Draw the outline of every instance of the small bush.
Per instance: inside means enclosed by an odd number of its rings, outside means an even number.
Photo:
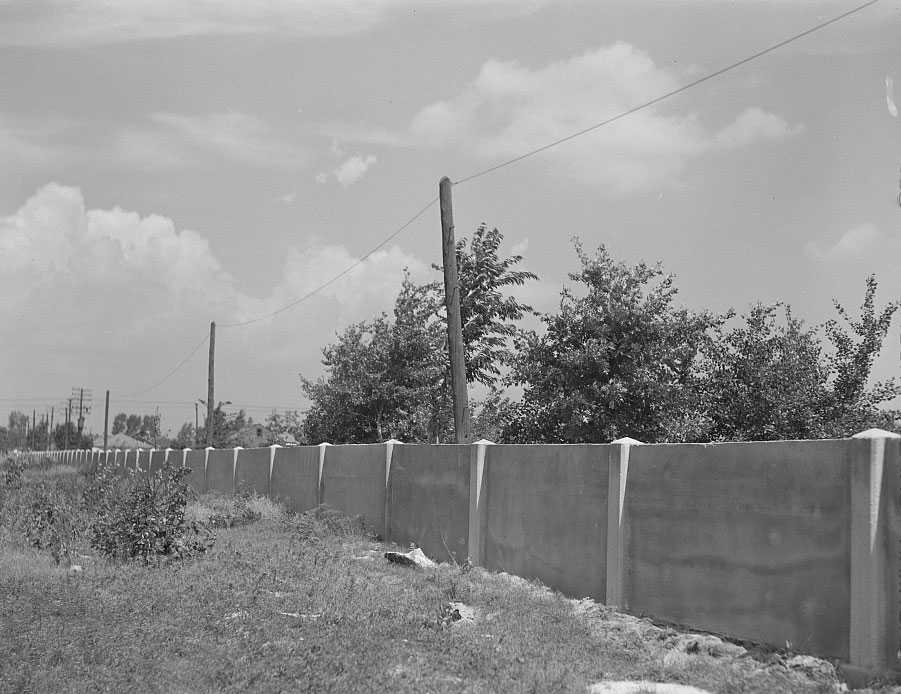
[[[203,553],[212,546],[214,539],[202,522],[186,520],[185,512],[189,491],[185,478],[191,471],[187,468],[167,465],[151,476],[132,473],[124,477],[108,466],[102,466],[96,471],[94,482],[85,492],[85,503],[93,510],[94,518],[90,528],[91,545],[105,555],[117,559],[141,558],[145,563],[156,557],[186,557]]]
[[[36,548],[49,550],[55,562],[59,564],[64,558],[68,560],[72,558],[77,538],[78,522],[78,510],[73,507],[72,500],[59,489],[42,483],[30,489],[25,501],[25,512],[21,520],[23,533],[30,545]]]

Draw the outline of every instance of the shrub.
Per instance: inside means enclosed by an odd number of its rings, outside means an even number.
[[[187,468],[167,464],[153,475],[136,474],[132,471],[124,478],[109,466],[101,466],[96,472],[93,484],[85,491],[85,502],[95,513],[90,529],[90,545],[106,556],[117,559],[140,558],[146,563],[155,557],[172,557],[181,558],[203,553],[212,546],[214,540],[204,525],[196,520],[186,521],[185,512],[189,491],[185,478],[191,471]]]
[[[63,558],[69,560],[73,556],[77,535],[77,509],[73,506],[72,501],[62,490],[56,487],[41,483],[35,487],[28,490],[25,511],[22,520],[22,530],[29,544],[36,548],[49,550],[55,562],[59,565]]]

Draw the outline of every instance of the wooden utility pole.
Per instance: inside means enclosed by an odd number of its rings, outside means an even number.
[[[82,435],[84,423],[83,409],[84,393],[84,389],[80,387],[79,392],[79,408],[78,429],[79,439]]]
[[[108,447],[108,425],[109,403],[109,399],[110,391],[106,389],[105,400],[104,429],[103,446],[105,452]]]
[[[205,437],[207,446],[211,446],[213,439],[213,422],[214,400],[214,366],[215,344],[215,322],[213,321],[210,325],[209,351],[208,368],[208,384],[207,413],[206,432]]]
[[[471,427],[467,388],[466,372],[460,308],[460,300],[452,203],[452,184],[449,178],[443,177],[439,183],[440,216],[441,220],[443,265],[447,318],[448,344],[454,405],[455,439],[457,443],[469,443],[471,439]]]
[[[66,408],[65,438],[65,446],[64,450],[69,450],[69,433],[71,413],[71,408],[72,398],[68,398],[68,404]]]

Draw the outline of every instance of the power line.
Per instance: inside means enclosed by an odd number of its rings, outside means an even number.
[[[869,0],[854,8],[779,42],[677,88],[593,125],[497,164],[455,181],[453,185],[460,185],[516,163],[598,129],[658,103],[739,67],[846,18],[876,3],[880,0]]]
[[[191,359],[191,358],[209,338],[209,334],[205,334],[202,340],[172,369],[161,379],[148,388],[125,395],[127,397],[144,394],[154,389],[166,381]]]
[[[418,219],[438,201],[437,195],[401,226],[386,237],[368,252],[363,255],[342,271],[333,277],[302,296],[283,306],[271,312],[246,321],[230,323],[217,323],[218,327],[228,328],[246,326],[272,317],[290,309],[305,301],[346,275],[400,234]]]

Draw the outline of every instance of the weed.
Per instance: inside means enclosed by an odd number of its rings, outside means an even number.
[[[186,520],[185,512],[189,491],[185,478],[191,471],[187,468],[167,465],[152,475],[131,474],[123,477],[110,467],[102,466],[95,472],[93,484],[85,491],[85,502],[93,510],[94,516],[90,529],[90,544],[104,555],[116,559],[140,558],[146,563],[155,557],[168,556],[181,558],[203,553],[212,546],[214,539],[205,526],[199,522]]]

